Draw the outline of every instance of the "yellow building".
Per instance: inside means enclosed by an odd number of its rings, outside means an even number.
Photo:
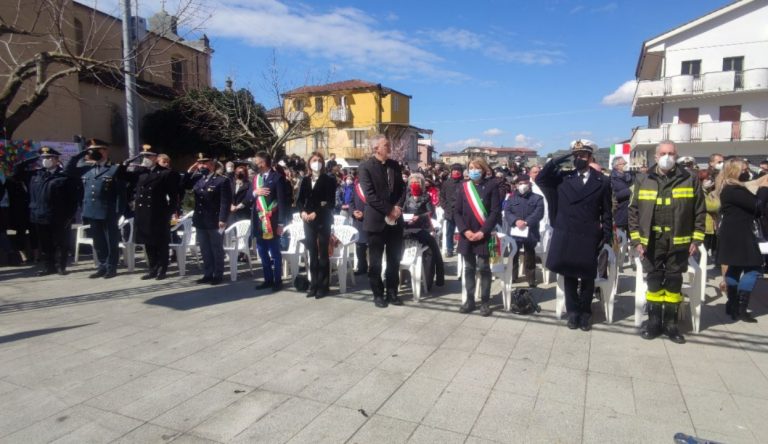
[[[431,134],[431,130],[423,130],[410,125],[410,108],[411,96],[375,83],[359,80],[349,80],[323,85],[305,86],[283,94],[283,129],[290,123],[299,123],[297,134],[301,136],[286,142],[286,152],[306,158],[314,151],[319,151],[325,155],[335,154],[340,164],[355,165],[369,155],[367,140],[377,133],[385,134],[390,140],[393,148],[393,158],[415,164],[419,163],[418,144],[419,134]]]

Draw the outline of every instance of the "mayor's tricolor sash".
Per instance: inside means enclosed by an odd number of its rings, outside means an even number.
[[[355,185],[355,189],[356,193],[362,202],[366,205],[367,201],[362,190],[361,186],[359,182],[358,181]]]
[[[465,196],[475,217],[481,226],[484,224],[488,215],[488,211],[485,206],[473,181],[469,180],[463,183],[463,187]],[[494,261],[498,254],[496,235],[491,235],[488,241],[488,249],[492,263]]]
[[[267,205],[265,196],[259,195],[256,201],[258,215],[262,229],[262,237],[265,239],[272,239],[274,236],[270,218],[273,210],[277,204],[276,200]],[[264,176],[260,173],[255,179],[257,187],[260,188],[264,188]]]

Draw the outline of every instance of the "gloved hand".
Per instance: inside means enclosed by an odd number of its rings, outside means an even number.
[[[141,155],[137,155],[135,156],[130,158],[126,160],[122,163],[122,165],[127,167],[128,166],[132,163],[137,160],[141,157]]]
[[[22,161],[21,164],[26,165],[28,165],[37,161],[40,157],[39,155],[35,155],[35,156],[29,158]]]
[[[569,153],[554,159],[551,161],[556,165],[560,165],[566,162],[572,157],[572,153]]]
[[[86,149],[77,153],[73,156],[74,158],[81,159],[85,157],[89,152],[90,151]]]

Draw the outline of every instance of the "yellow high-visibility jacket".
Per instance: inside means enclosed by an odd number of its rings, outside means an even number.
[[[633,188],[628,217],[631,246],[641,244],[647,247],[654,232],[668,232],[672,237],[674,250],[687,250],[692,242],[699,244],[704,241],[706,212],[705,198],[698,179],[683,168],[676,167],[668,174],[669,178],[660,190],[659,174],[655,165],[647,175],[638,174]],[[671,206],[673,211],[663,213],[671,217],[671,221],[654,217],[654,212],[663,206]]]

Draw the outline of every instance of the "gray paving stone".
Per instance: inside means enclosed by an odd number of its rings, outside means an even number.
[[[485,405],[471,431],[471,435],[499,442],[515,442],[521,440],[530,420],[535,404],[536,398],[502,391],[494,390],[490,394]]]
[[[197,394],[220,382],[219,380],[205,376],[190,374],[154,391],[145,392],[141,393],[141,397],[132,402],[128,402],[123,404],[118,404],[116,412],[131,417],[143,420],[148,421],[158,416],[191,398]]]
[[[445,430],[438,429],[424,425],[420,425],[415,431],[408,442],[415,444],[460,444],[465,442],[466,436],[458,433]]]
[[[378,412],[383,415],[412,422],[420,422],[431,409],[447,385],[447,382],[421,376],[411,376],[392,396],[381,408]]]
[[[525,442],[544,442],[579,443],[582,439],[582,426],[584,418],[584,407],[573,404],[569,404],[547,399],[537,399],[528,427],[525,433]]]
[[[378,369],[374,369],[366,376],[343,395],[335,404],[353,409],[362,409],[369,413],[376,412],[383,403],[402,385],[406,378],[403,374],[389,372]]]
[[[590,371],[587,375],[586,407],[597,408],[627,415],[635,415],[636,411],[633,390],[632,378],[626,377],[609,375]]]
[[[536,362],[526,359],[509,359],[506,364],[494,388],[500,390],[528,396],[535,398],[538,394],[539,388],[544,374],[545,364]]]
[[[177,431],[158,426],[150,423],[146,423],[132,430],[115,441],[114,444],[162,444],[170,442],[173,439],[182,435],[182,433]]]
[[[254,387],[258,387],[278,377],[297,363],[301,361],[302,357],[298,355],[282,351],[278,351],[260,360],[228,378],[230,381]]]
[[[221,442],[228,442],[262,417],[287,400],[287,395],[258,390],[239,399],[222,409],[217,410],[213,415],[192,429],[191,433],[197,436]]]
[[[436,347],[432,346],[413,343],[405,343],[380,364],[377,368],[389,372],[397,372],[405,374],[410,374],[415,370],[435,351]]]
[[[519,335],[519,334],[503,331],[494,330],[493,327],[487,331],[475,350],[476,353],[501,357],[507,359],[516,345]]]
[[[299,396],[330,404],[334,403],[339,398],[367,375],[370,373],[370,369],[355,366],[344,363],[341,363],[322,372],[319,377],[303,389],[299,394]]]
[[[277,376],[271,379],[260,387],[266,390],[289,394],[298,394],[322,375],[323,373],[337,365],[336,361],[310,357],[306,357],[301,360]]]
[[[682,395],[678,387],[671,384],[665,384],[638,379],[633,379],[633,391],[637,415],[641,417],[662,422],[672,422],[686,427],[691,426],[691,417]],[[659,402],[660,398],[665,401]]]
[[[507,360],[496,356],[491,356],[478,353],[474,353],[465,361],[463,366],[456,375],[453,382],[456,383],[489,389],[495,385],[499,376]]]
[[[415,372],[415,375],[428,377],[445,381],[450,381],[453,379],[469,357],[470,353],[465,351],[443,348],[439,348],[432,353]]]
[[[231,404],[245,397],[249,391],[250,387],[223,381],[193,396],[151,420],[151,423],[176,430],[188,431],[215,413],[226,408]]]
[[[284,443],[306,426],[329,406],[325,404],[301,398],[291,398],[276,407],[270,412],[238,434],[231,442],[236,443]]]
[[[293,443],[336,443],[345,441],[354,434],[361,425],[366,421],[366,417],[357,411],[337,406],[330,406],[303,429],[288,442]]]
[[[391,339],[386,339],[380,336],[367,343],[343,361],[347,364],[362,368],[367,368],[372,369],[396,352],[404,343],[403,341]]]
[[[151,393],[161,389],[189,375],[189,373],[167,368],[161,367],[158,369],[138,377],[123,385],[106,392],[86,401],[86,404],[105,410],[112,411],[117,411],[120,407],[143,398],[147,393]]]
[[[428,413],[421,422],[427,425],[464,434],[468,434],[483,407],[490,392],[490,388],[483,388],[459,381],[455,381],[447,386]]]
[[[374,443],[389,444],[406,443],[409,437],[418,425],[417,423],[408,422],[383,416],[375,415],[370,418],[348,442],[351,444],[376,444]]]
[[[484,337],[486,330],[466,327],[462,325],[455,329],[446,339],[441,345],[441,348],[446,348],[459,350],[469,352],[473,352],[477,347]]]
[[[730,437],[742,439],[755,439],[749,427],[750,422],[747,416],[741,413],[737,405],[730,394],[706,390],[705,388],[695,388],[684,386],[682,390],[685,403],[689,410],[693,425],[697,430],[702,429]]]
[[[596,443],[617,442],[653,444],[672,441],[674,434],[680,432],[696,436],[692,427],[685,427],[678,424],[663,422],[620,413],[613,409],[587,407],[584,423],[584,430],[583,443]]]
[[[546,399],[583,406],[585,402],[586,388],[586,373],[585,371],[551,365],[547,365],[542,376],[538,394],[539,400]]]

